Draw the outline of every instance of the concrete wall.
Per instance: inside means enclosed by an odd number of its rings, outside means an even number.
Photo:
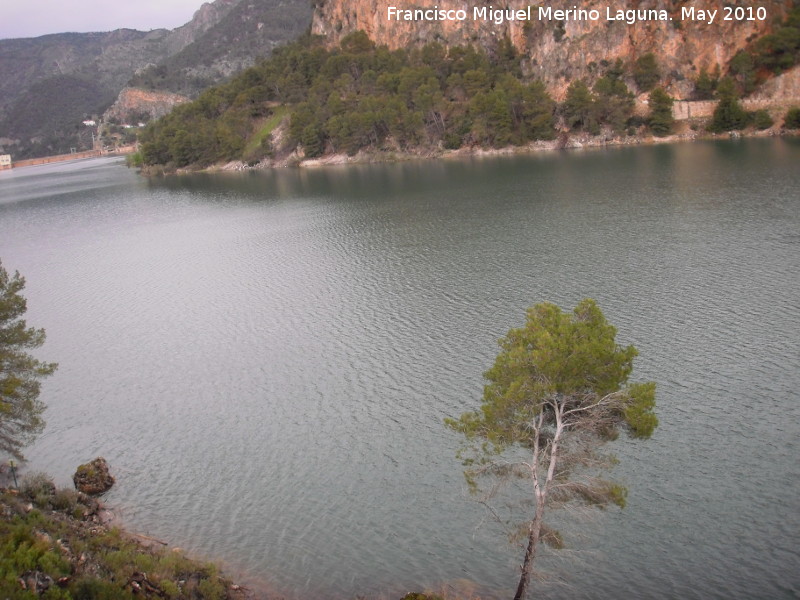
[[[127,146],[122,146],[112,151],[104,150],[94,150],[44,157],[14,161],[10,166],[4,167],[0,164],[0,170],[14,168],[41,165],[103,156],[109,156],[130,154],[136,152],[138,148],[138,144],[134,144]]]
[[[97,150],[88,151],[45,157],[21,160],[13,162],[13,168],[47,164],[101,156],[101,151]]]
[[[717,103],[716,101],[689,101],[682,100],[673,102],[673,115],[676,120],[686,120],[694,118],[704,118],[712,115]]]
[[[673,115],[676,121],[687,120],[697,118],[711,118],[717,105],[717,101],[675,101],[673,105]],[[780,98],[751,97],[740,100],[740,104],[746,111],[767,110],[773,113],[773,117],[777,114],[783,114],[790,106],[795,105],[800,106],[800,99],[793,101]]]
[[[800,66],[796,66],[788,71],[769,80],[761,86],[758,92],[740,101],[744,110],[751,111],[765,109],[773,113],[773,117],[784,114],[788,109],[794,106],[800,106]],[[704,118],[711,117],[716,106],[717,101],[694,101],[676,100],[673,105],[673,115],[676,120],[686,120],[694,118]]]

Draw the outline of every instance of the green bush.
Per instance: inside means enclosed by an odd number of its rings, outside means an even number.
[[[713,74],[709,74],[705,67],[701,68],[700,72],[697,78],[694,82],[694,99],[699,100],[709,100],[713,98],[719,81],[719,66],[717,65]]]
[[[162,580],[159,584],[159,586],[168,599],[175,599],[179,597],[181,593],[179,587],[173,581],[167,580]]]
[[[50,477],[43,473],[38,472],[25,475],[20,482],[19,491],[21,496],[32,501],[38,506],[42,508],[47,508],[56,491],[55,485]]]
[[[40,598],[47,600],[133,600],[143,595],[134,595],[128,584],[134,572],[146,573],[147,580],[162,591],[144,594],[149,597],[221,600],[228,597],[227,581],[221,578],[213,564],[195,563],[179,552],[162,552],[146,550],[117,529],[106,530],[102,527],[68,521],[63,515],[34,509],[26,512],[27,497],[21,500],[11,494],[0,496],[0,552],[0,599],[29,600]],[[50,495],[50,479],[39,473],[25,479],[27,493],[31,496],[47,496],[51,505],[67,511],[78,495],[70,490],[62,490]],[[26,572],[37,573],[41,582],[46,575],[55,583],[62,577],[71,576],[65,587],[52,585],[39,596],[21,589],[18,580]],[[77,562],[83,555],[89,560]]]
[[[225,587],[222,584],[214,575],[213,577],[201,580],[198,586],[198,590],[204,600],[221,600],[225,597],[226,593]]]
[[[755,129],[760,130],[764,130],[770,128],[774,123],[768,111],[762,109],[754,112],[750,115],[750,119]]]
[[[17,517],[13,524],[5,522],[0,525],[0,539],[6,540],[0,544],[0,580],[16,582],[20,574],[29,571],[41,571],[55,580],[70,573],[70,565],[60,554],[53,550],[47,537],[36,531],[30,522],[26,522]]]
[[[126,166],[136,168],[140,168],[144,165],[142,154],[141,152],[137,152],[126,156]]]
[[[785,116],[784,121],[784,127],[788,129],[800,129],[800,107],[794,107],[789,109]]]
[[[795,5],[786,18],[773,32],[760,38],[754,45],[754,58],[755,66],[765,68],[776,74],[784,72],[800,62],[800,6]]]
[[[646,53],[638,58],[634,63],[633,72],[634,79],[640,91],[644,92],[652,90],[661,78],[660,71],[655,54],[651,53]]]
[[[671,132],[674,124],[674,120],[672,111],[673,99],[661,88],[656,88],[651,93],[649,97],[650,114],[649,119],[649,125],[651,129],[656,136],[666,136]]]
[[[737,97],[734,82],[729,78],[725,78],[720,83],[718,89],[719,101],[714,111],[711,122],[708,127],[708,130],[715,133],[719,133],[727,131],[744,129],[749,124],[749,117],[747,113],[740,104]]]
[[[133,598],[132,594],[115,583],[98,579],[86,578],[75,582],[71,587],[72,597],[76,600],[124,600]]]
[[[56,491],[50,502],[51,506],[55,510],[61,511],[72,514],[78,506],[78,495],[76,491],[67,488],[63,488]]]

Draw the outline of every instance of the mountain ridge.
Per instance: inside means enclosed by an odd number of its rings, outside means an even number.
[[[290,36],[297,36],[310,23],[311,9],[306,0],[216,0],[202,4],[188,23],[172,30],[158,29],[147,32],[123,28],[108,32],[50,34],[46,36],[0,40],[0,153],[11,153],[16,159],[67,152],[73,147],[80,149],[91,147],[92,137],[80,123],[89,115],[101,115],[140,72],[167,63],[173,57],[182,55],[182,65],[173,79],[173,90],[166,86],[160,90],[191,95],[243,68],[260,53],[268,54],[275,45]],[[276,6],[284,6],[281,15],[291,15],[281,22],[276,35],[263,28],[255,30],[259,39],[250,45],[253,55],[243,57],[236,43],[219,43],[225,31],[238,29],[241,19],[252,13],[260,17],[276,10]],[[185,79],[195,77],[193,58],[200,58],[206,53],[222,64],[214,69],[199,69],[203,77],[185,83]],[[233,57],[226,66],[226,54]],[[308,16],[304,21],[303,6]],[[235,19],[226,20],[233,12]]]

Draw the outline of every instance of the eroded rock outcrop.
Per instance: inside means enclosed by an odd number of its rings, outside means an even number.
[[[177,105],[189,101],[187,97],[178,94],[140,89],[127,87],[122,90],[114,104],[103,115],[104,120],[115,119],[124,123],[138,120],[144,113],[154,120],[167,114]]]

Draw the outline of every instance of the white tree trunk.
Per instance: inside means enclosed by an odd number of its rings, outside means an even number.
[[[530,524],[528,542],[521,570],[521,575],[515,595],[513,600],[522,600],[526,598],[537,548],[540,542],[542,523],[549,486],[554,476],[558,455],[558,445],[563,428],[562,409],[561,405],[555,404],[553,408],[556,416],[556,430],[550,447],[548,468],[544,484],[540,486],[539,475],[539,463],[541,459],[539,450],[540,432],[543,419],[541,415],[534,427],[534,443],[533,460],[531,466],[531,474],[536,501],[536,506],[534,518]]]

